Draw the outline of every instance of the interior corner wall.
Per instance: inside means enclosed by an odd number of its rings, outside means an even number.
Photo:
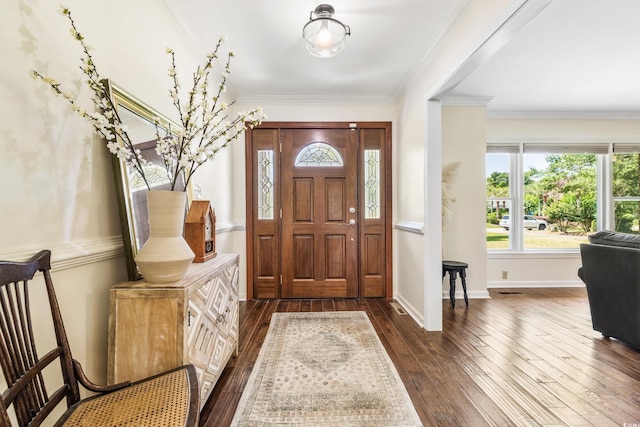
[[[486,251],[486,221],[485,202],[486,188],[485,165],[486,139],[486,110],[484,106],[444,106],[442,114],[442,161],[443,173],[450,165],[457,165],[448,184],[453,198],[449,202],[451,215],[444,215],[443,236],[443,259],[462,261],[469,264],[467,271],[467,291],[470,298],[488,298],[487,288]],[[443,295],[448,295],[449,283],[446,277],[443,286]],[[463,295],[459,278],[457,288],[457,299]],[[446,202],[446,194],[443,194],[443,207]]]
[[[398,152],[397,181],[398,194],[396,210],[397,214],[395,237],[398,264],[405,259],[419,260],[417,264],[406,265],[406,269],[397,268],[396,286],[399,300],[406,303],[414,318],[430,330],[442,330],[442,300],[425,297],[432,294],[432,288],[442,289],[440,265],[437,272],[427,271],[426,265],[435,261],[426,259],[430,224],[434,221],[441,222],[441,206],[430,206],[426,203],[427,180],[433,185],[433,180],[440,181],[440,169],[431,171],[427,166],[427,156],[429,152],[440,152],[440,149],[430,149],[429,144],[441,144],[440,140],[431,140],[428,135],[440,133],[433,131],[432,126],[440,127],[442,123],[427,123],[427,105],[438,98],[439,92],[472,55],[509,16],[515,3],[511,0],[482,0],[470,2],[467,10],[449,30],[440,47],[426,61],[421,71],[417,72],[406,86],[398,102],[398,135],[396,148]]]

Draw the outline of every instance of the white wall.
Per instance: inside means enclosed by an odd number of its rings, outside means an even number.
[[[506,142],[577,143],[640,142],[640,119],[608,119],[588,118],[584,119],[518,118],[504,119],[490,119],[487,123],[487,141],[492,142]],[[575,250],[571,252],[559,254],[489,254],[487,262],[487,278],[489,287],[543,287],[566,286],[584,286],[576,274],[581,263],[579,251]],[[507,280],[502,280],[502,271],[507,271]]]
[[[486,238],[485,225],[486,221],[485,204],[486,185],[485,172],[486,111],[484,105],[479,106],[444,106],[442,115],[443,135],[442,157],[443,169],[447,165],[458,164],[450,186],[455,199],[451,207],[451,216],[447,219],[443,228],[443,258],[465,262],[469,264],[467,271],[467,291],[470,298],[488,298],[486,268]],[[449,295],[449,276],[443,282],[443,294]],[[457,279],[457,298],[462,297],[461,279]]]
[[[108,288],[126,278],[126,273],[110,155],[88,125],[71,111],[64,100],[55,96],[50,89],[29,77],[29,70],[35,68],[65,84],[89,108],[88,90],[80,86],[80,45],[70,36],[67,18],[58,14],[58,2],[17,0],[4,4],[0,19],[0,46],[4,60],[0,72],[0,150],[1,154],[0,183],[2,206],[0,213],[0,259],[22,260],[44,247],[53,250],[53,276],[74,355],[84,366],[89,377],[98,382],[106,382]],[[175,118],[168,92],[171,82],[167,74],[169,58],[164,49],[170,45],[177,52],[178,69],[186,79],[204,55],[200,56],[160,2],[152,0],[114,0],[104,3],[69,0],[64,4],[70,8],[79,30],[91,47],[95,62],[102,75],[166,115]],[[220,177],[209,180],[222,188],[230,188],[230,172],[224,171]],[[222,207],[219,219],[224,223],[231,222],[231,208]]]

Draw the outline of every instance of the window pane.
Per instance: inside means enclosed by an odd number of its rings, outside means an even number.
[[[274,154],[273,150],[258,150],[258,219],[262,219],[269,220],[274,219],[274,189],[273,185],[274,173]]]
[[[380,219],[380,150],[376,149],[364,150],[364,166],[365,210],[365,218],[374,219]]]
[[[615,208],[615,231],[628,233],[639,234],[639,227],[638,222],[640,210],[640,201],[630,201],[628,200],[624,201],[616,200],[614,204]]]
[[[510,242],[510,234],[507,227],[503,226],[508,218],[508,214],[511,207],[510,176],[510,166],[511,154],[505,153],[492,153],[486,155],[487,203],[486,204],[487,224],[486,228],[487,244],[487,249],[508,249],[511,247]],[[507,215],[507,219],[502,220],[504,215]],[[502,227],[499,223],[503,220]]]
[[[524,178],[523,223],[523,249],[554,249],[579,248],[580,243],[588,241],[587,235],[595,229],[596,213],[596,179],[597,169],[596,164],[597,154],[570,154],[532,153],[523,155]]]
[[[640,154],[636,152],[630,152],[628,153],[615,153],[613,157],[612,170],[613,179],[612,182],[612,192],[614,199],[614,203],[615,231],[638,234],[638,220],[640,213]]]
[[[613,174],[612,191],[613,197],[640,197],[640,176],[639,171],[640,153],[615,153],[613,159]]]

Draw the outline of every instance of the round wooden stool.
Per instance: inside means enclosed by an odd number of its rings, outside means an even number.
[[[466,287],[466,269],[468,266],[468,264],[463,262],[447,260],[442,261],[442,275],[443,279],[448,271],[450,278],[450,291],[449,291],[451,303],[451,307],[454,308],[455,306],[455,293],[457,273],[461,278],[464,296],[466,307],[468,307],[468,299]]]

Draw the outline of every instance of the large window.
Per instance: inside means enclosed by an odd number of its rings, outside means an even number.
[[[640,214],[640,155],[633,146],[628,150],[623,146],[615,145],[612,166],[612,193],[614,204],[615,230],[630,233],[638,234],[639,231],[638,222]]]
[[[549,145],[533,144],[488,146],[486,161],[487,199],[487,248],[491,250],[538,251],[577,250],[580,244],[588,241],[588,236],[598,229],[613,229],[627,232],[638,233],[638,219],[640,215],[640,152],[637,145],[624,147],[611,144],[587,145],[583,146],[562,144]]]

